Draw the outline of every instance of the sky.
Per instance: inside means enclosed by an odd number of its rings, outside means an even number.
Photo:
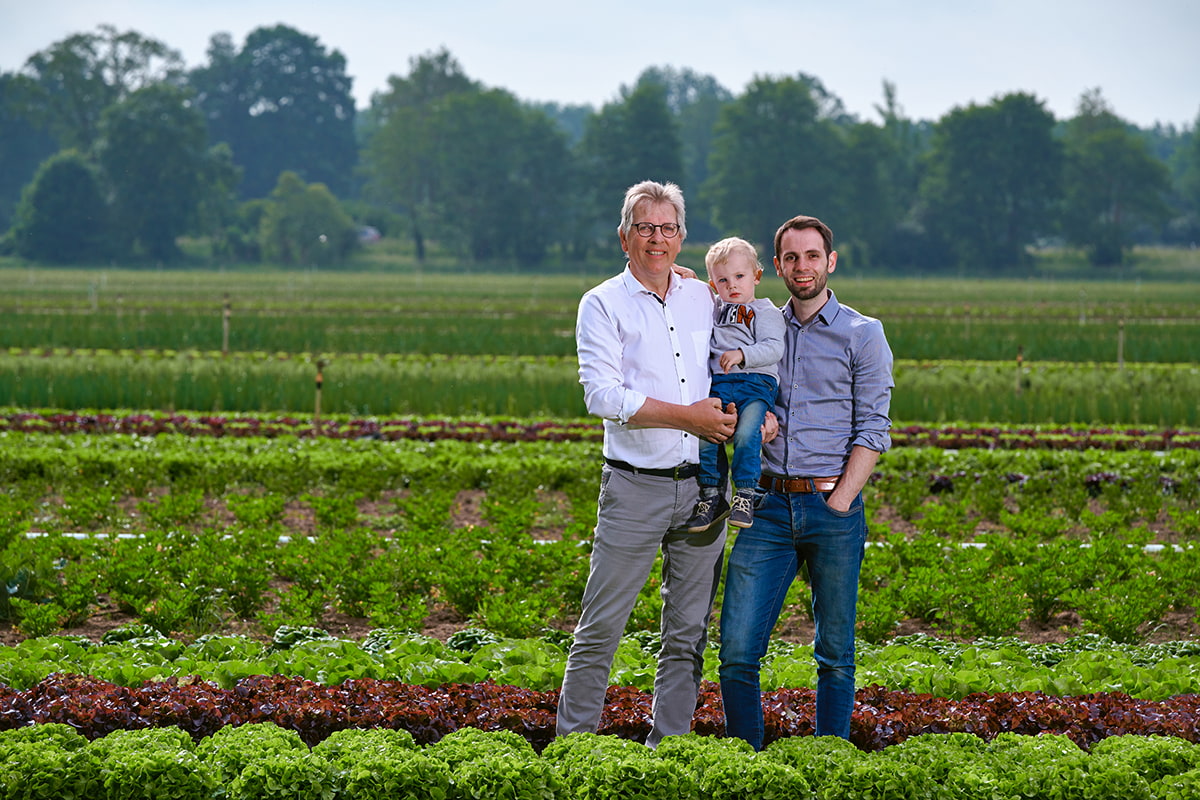
[[[239,49],[252,29],[284,23],[344,55],[359,109],[387,85],[388,76],[407,76],[411,59],[446,48],[469,77],[489,87],[506,89],[524,101],[601,105],[612,101],[648,67],[669,66],[711,76],[737,96],[755,79],[812,74],[860,120],[877,122],[885,80],[895,85],[899,105],[907,118],[934,121],[956,107],[983,104],[1012,91],[1034,94],[1059,120],[1074,116],[1081,94],[1098,88],[1115,114],[1144,128],[1159,123],[1192,128],[1200,115],[1200,3],[1195,0],[943,0],[829,0],[822,4],[790,0],[686,0],[674,3],[559,0],[464,1],[448,0],[287,0],[0,0],[0,72],[17,72],[29,56],[73,34],[95,32],[101,23],[156,39],[180,52],[188,68],[206,64],[208,43],[214,33],[229,33]]]

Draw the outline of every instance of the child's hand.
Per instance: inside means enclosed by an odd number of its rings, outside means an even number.
[[[725,351],[719,359],[719,363],[724,373],[727,374],[735,367],[740,366],[744,361],[744,352],[740,349]]]

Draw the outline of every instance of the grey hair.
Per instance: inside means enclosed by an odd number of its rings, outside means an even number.
[[[647,180],[631,186],[626,192],[621,214],[620,233],[627,236],[633,224],[633,215],[638,204],[644,201],[655,203],[667,202],[674,206],[681,239],[686,238],[686,219],[685,203],[682,191],[677,184],[669,182],[665,184]]]

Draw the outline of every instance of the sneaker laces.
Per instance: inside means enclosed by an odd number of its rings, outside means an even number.
[[[738,493],[732,498],[732,510],[737,511],[741,511],[747,513],[751,513],[753,509],[752,502],[750,496]]]

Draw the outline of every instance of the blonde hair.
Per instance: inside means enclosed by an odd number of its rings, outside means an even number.
[[[739,255],[744,256],[752,262],[757,270],[762,270],[756,249],[751,243],[739,237],[729,237],[713,244],[706,253],[705,260],[706,270],[711,273],[714,267],[720,266],[726,263],[732,258]]]

